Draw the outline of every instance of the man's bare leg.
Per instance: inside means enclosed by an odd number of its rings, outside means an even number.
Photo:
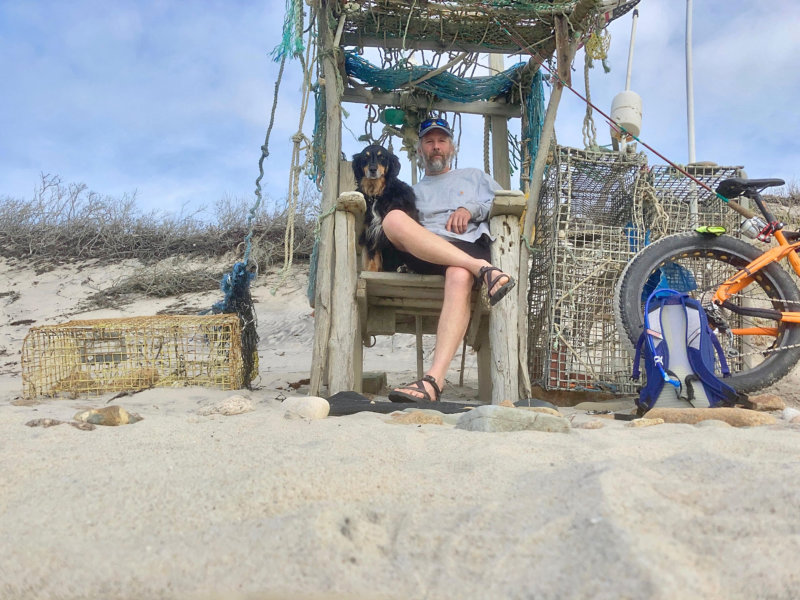
[[[466,332],[470,317],[469,304],[474,278],[479,276],[481,267],[491,265],[487,261],[474,258],[425,228],[401,211],[393,210],[383,219],[383,229],[387,236],[397,248],[428,262],[449,266],[445,275],[444,300],[438,323],[436,344],[433,363],[427,373],[435,379],[439,388],[443,388],[449,366]],[[492,290],[492,294],[510,279],[507,275],[499,275]],[[418,389],[401,387],[396,389],[422,399],[422,395]],[[435,398],[434,390],[430,383],[422,382],[431,399]]]
[[[424,228],[405,213],[399,210],[392,210],[383,218],[383,231],[396,248],[411,254],[422,260],[440,265],[461,267],[470,272],[473,276],[478,277],[482,267],[491,265],[488,261],[475,258],[464,252],[444,239]],[[509,275],[498,276],[491,293],[509,281]]]
[[[434,357],[431,367],[425,372],[435,379],[440,390],[444,388],[446,374],[466,332],[470,316],[469,303],[474,280],[472,274],[464,268],[451,266],[446,271],[445,278],[444,299],[438,323]],[[396,389],[412,395],[423,400],[421,392],[415,387],[407,388],[401,387]],[[422,382],[431,399],[436,399],[435,391],[429,382]]]

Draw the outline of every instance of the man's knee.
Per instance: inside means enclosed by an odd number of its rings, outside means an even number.
[[[448,266],[445,273],[446,286],[463,291],[468,293],[472,288],[474,284],[474,278],[471,272],[463,267],[453,266]]]
[[[397,208],[388,212],[382,220],[384,231],[394,232],[406,222],[409,218],[407,214]]]

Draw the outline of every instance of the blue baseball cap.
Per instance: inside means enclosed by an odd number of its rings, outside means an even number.
[[[438,117],[424,120],[420,125],[419,132],[419,138],[421,138],[427,133],[433,130],[438,129],[444,131],[450,138],[454,137],[451,129],[447,120]]]

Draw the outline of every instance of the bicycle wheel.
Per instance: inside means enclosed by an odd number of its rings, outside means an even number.
[[[743,315],[713,305],[711,301],[718,286],[761,254],[758,249],[741,240],[726,236],[712,236],[693,233],[682,233],[668,236],[645,248],[628,264],[619,279],[615,290],[614,307],[618,327],[634,346],[643,329],[643,306],[647,296],[659,284],[687,293],[701,302],[723,348],[731,371],[731,377],[725,380],[739,392],[751,392],[773,384],[789,372],[800,358],[800,325]],[[773,309],[783,311],[800,311],[800,292],[790,276],[777,264],[771,264],[760,271],[756,280],[731,299],[737,306]],[[777,337],[766,335],[735,335],[724,330],[758,326],[779,328]],[[717,364],[717,376],[721,375]]]

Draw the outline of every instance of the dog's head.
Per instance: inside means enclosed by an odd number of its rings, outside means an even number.
[[[365,179],[372,180],[396,178],[400,171],[401,166],[398,158],[380,145],[370,145],[361,152],[353,156],[352,165],[357,183]]]

